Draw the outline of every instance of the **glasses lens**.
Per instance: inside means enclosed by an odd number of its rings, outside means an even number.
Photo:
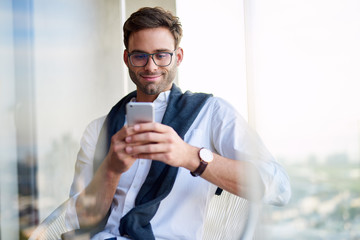
[[[171,54],[166,52],[164,52],[160,53],[154,54],[154,57],[153,58],[155,62],[158,66],[166,66],[170,64],[171,62]]]
[[[148,55],[147,54],[138,53],[130,55],[130,60],[133,66],[141,66],[141,67],[146,65],[148,57]]]

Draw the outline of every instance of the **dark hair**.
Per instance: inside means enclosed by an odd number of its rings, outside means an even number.
[[[153,28],[163,27],[168,28],[174,37],[175,43],[175,48],[178,48],[182,37],[182,29],[181,24],[178,17],[174,16],[170,11],[167,11],[160,7],[153,7],[155,8],[148,7],[144,7],[135,12],[128,18],[123,27],[124,37],[124,43],[126,50],[128,47],[130,35],[134,32],[136,32],[144,29]]]

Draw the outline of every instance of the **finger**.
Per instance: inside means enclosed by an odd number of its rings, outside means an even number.
[[[125,138],[125,142],[131,144],[129,143],[138,144],[142,144],[154,142],[155,143],[169,142],[171,141],[171,137],[167,135],[162,133],[150,132],[143,132],[145,133],[140,133],[129,136]]]
[[[152,123],[146,123],[138,124],[134,125],[133,130],[138,133],[143,132],[150,132],[148,131],[155,132],[164,133],[170,130],[171,128],[168,126],[160,123],[154,122],[150,122]]]
[[[124,141],[124,139],[128,136],[130,136],[136,133],[136,132],[133,127],[131,127],[124,125],[126,126],[124,126],[117,132],[113,135],[111,139],[113,143],[114,142],[119,141]]]
[[[171,151],[171,145],[167,144],[162,144],[156,143],[154,144],[139,145],[133,146],[127,146],[125,147],[125,151],[127,154],[136,155],[143,154],[147,154],[162,153]]]

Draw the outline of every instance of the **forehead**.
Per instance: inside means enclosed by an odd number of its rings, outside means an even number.
[[[131,52],[137,50],[150,53],[159,50],[166,50],[173,51],[175,46],[175,41],[173,36],[170,31],[166,28],[161,27],[159,28],[155,28],[145,29],[132,33],[129,38],[128,51]]]

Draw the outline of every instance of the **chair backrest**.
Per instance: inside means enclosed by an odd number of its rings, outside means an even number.
[[[217,240],[221,239],[232,240],[244,240],[253,239],[259,216],[260,210],[260,206],[230,193],[225,191],[224,190],[220,196],[214,196],[210,204],[208,213],[204,228],[204,233],[203,240]]]

